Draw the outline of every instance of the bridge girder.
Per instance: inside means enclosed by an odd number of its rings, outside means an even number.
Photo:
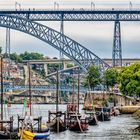
[[[5,10],[0,11],[0,14],[4,14],[18,16],[24,18],[25,18],[36,21],[62,21],[62,17],[63,19],[63,21],[116,21],[116,19],[120,21],[140,21],[140,10],[113,10],[115,9],[109,10],[60,10],[56,11],[52,10],[53,11],[45,10],[22,10],[22,9],[18,11],[12,10]]]
[[[80,44],[68,37],[62,34],[57,31],[53,30],[53,29],[39,23],[19,17],[7,15],[0,15],[0,26],[3,27],[9,28],[23,32],[33,36],[49,44],[55,48],[56,49],[60,51],[75,62],[77,64],[85,71],[87,71],[88,66],[92,64],[98,66],[103,70],[109,67],[110,66],[106,63],[96,55],[86,48]]]

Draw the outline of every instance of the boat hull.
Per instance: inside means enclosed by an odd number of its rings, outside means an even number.
[[[89,117],[88,120],[88,124],[91,125],[97,125],[97,119],[96,121],[95,117]]]
[[[0,132],[0,139],[14,139],[18,138],[18,136],[17,132],[5,133],[7,132],[1,131]]]
[[[88,130],[88,124],[80,124],[80,127],[78,121],[77,123],[71,124],[69,126],[69,130],[74,131],[80,132],[81,130],[84,131]]]
[[[56,132],[58,131],[57,128],[57,121],[55,120],[54,122],[48,123],[48,125],[51,131]],[[66,130],[66,125],[65,127],[64,123],[59,121],[59,128],[59,132],[62,132]]]
[[[50,134],[50,130],[47,130],[47,132],[36,133],[25,130],[22,131],[21,129],[19,136],[22,135],[22,139],[24,140],[28,140],[39,139],[45,139],[49,138]]]

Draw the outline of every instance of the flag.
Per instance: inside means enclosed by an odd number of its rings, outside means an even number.
[[[92,103],[92,108],[94,108],[94,100]]]
[[[24,102],[24,108],[26,108],[27,104],[26,99]]]

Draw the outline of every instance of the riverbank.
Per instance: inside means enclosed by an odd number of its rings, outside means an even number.
[[[125,114],[132,114],[139,110],[140,110],[140,106],[138,105],[136,106],[123,106],[119,108],[120,112],[120,113]]]

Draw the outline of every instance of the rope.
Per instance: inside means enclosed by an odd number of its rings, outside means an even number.
[[[76,113],[76,118],[81,131],[82,132],[83,132],[80,121],[78,117],[77,111]]]

